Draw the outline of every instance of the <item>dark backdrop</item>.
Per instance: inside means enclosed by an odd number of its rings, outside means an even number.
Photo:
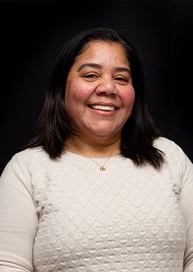
[[[46,84],[53,64],[62,46],[71,36],[88,27],[105,26],[113,28],[120,34],[125,36],[137,49],[143,64],[148,90],[148,95],[155,114],[164,132],[165,136],[175,141],[185,152],[193,162],[193,125],[192,121],[193,77],[193,1],[134,1],[20,1],[8,1],[0,3],[1,53],[1,85],[0,108],[0,141],[1,145],[0,158],[0,173],[13,154],[19,151],[21,146],[25,144],[34,134],[36,122],[43,104]]]

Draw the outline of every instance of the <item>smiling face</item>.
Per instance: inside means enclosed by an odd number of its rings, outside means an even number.
[[[106,139],[114,139],[120,136],[123,127],[130,115],[134,104],[135,96],[135,92],[132,84],[132,80],[130,70],[130,66],[123,47],[117,43],[110,43],[102,41],[93,41],[88,43],[81,54],[77,56],[74,63],[69,72],[67,79],[65,97],[65,102],[66,112],[72,121],[77,132],[80,138],[96,141],[101,138]]]

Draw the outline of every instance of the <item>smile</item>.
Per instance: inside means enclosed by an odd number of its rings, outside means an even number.
[[[115,107],[111,106],[97,105],[90,105],[89,107],[92,109],[96,110],[107,111],[114,111],[117,109]]]

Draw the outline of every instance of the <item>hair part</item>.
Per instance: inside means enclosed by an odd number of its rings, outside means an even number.
[[[150,164],[157,169],[160,168],[164,161],[164,153],[152,145],[155,139],[162,135],[161,131],[158,126],[148,104],[145,94],[145,84],[143,72],[139,58],[137,53],[133,46],[124,38],[120,36],[114,31],[108,28],[95,28],[83,31],[72,38],[66,43],[62,49],[52,70],[47,89],[45,98],[45,102],[37,124],[37,131],[36,135],[24,148],[31,148],[41,146],[49,154],[50,158],[54,159],[61,156],[66,139],[71,135],[76,133],[69,118],[66,113],[65,106],[65,90],[67,77],[70,69],[74,63],[77,56],[83,52],[88,44],[92,41],[102,41],[110,43],[116,43],[121,44],[125,51],[130,65],[133,86],[135,91],[135,102],[133,107],[132,114],[124,126],[121,135],[121,144],[120,149],[122,155],[133,160],[134,163],[139,166],[146,164]]]

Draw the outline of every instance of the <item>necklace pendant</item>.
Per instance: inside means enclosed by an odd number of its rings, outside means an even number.
[[[105,169],[102,165],[100,168],[101,171],[106,171],[106,167]]]

